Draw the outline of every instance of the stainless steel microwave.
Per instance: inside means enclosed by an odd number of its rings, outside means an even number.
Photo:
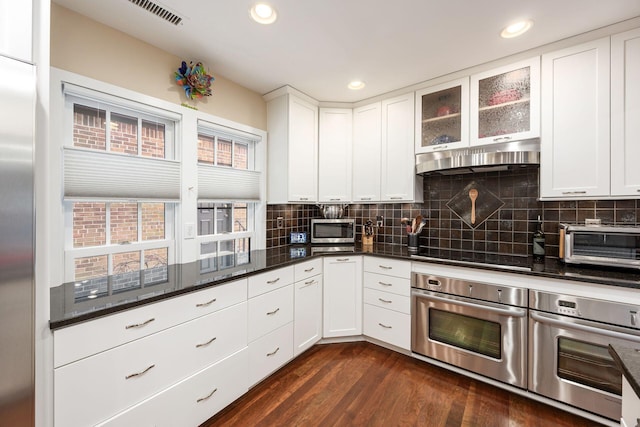
[[[640,269],[640,227],[634,226],[604,226],[596,225],[590,226],[565,224],[561,222],[559,232],[559,257],[566,263],[635,268]]]
[[[339,243],[355,243],[355,219],[341,218],[337,219],[311,219],[311,243],[328,243],[332,244]]]

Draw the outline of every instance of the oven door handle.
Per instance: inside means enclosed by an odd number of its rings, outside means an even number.
[[[618,332],[607,329],[570,322],[563,321],[545,314],[532,311],[530,311],[530,317],[534,320],[563,328],[564,329],[572,329],[618,339],[640,343],[640,337],[626,333]]]
[[[518,307],[504,306],[510,308],[500,308],[483,304],[482,302],[468,302],[455,297],[443,297],[432,294],[423,294],[422,291],[414,291],[414,296],[418,297],[442,302],[451,303],[462,306],[478,309],[480,309],[498,314],[514,317],[527,317],[527,310]]]

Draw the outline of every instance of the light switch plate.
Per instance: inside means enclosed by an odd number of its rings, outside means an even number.
[[[187,239],[194,239],[195,237],[195,224],[193,223],[185,223],[184,226],[184,238]]]

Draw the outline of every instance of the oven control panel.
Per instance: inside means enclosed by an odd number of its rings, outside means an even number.
[[[559,299],[557,302],[557,313],[572,316],[581,316],[577,306],[577,303],[574,301]]]

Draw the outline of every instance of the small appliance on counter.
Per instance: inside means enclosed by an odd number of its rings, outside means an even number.
[[[325,219],[311,219],[311,233],[310,240],[312,244],[324,243],[335,244],[353,244],[355,241],[355,219],[343,218],[329,219],[323,218]]]
[[[559,223],[559,258],[564,262],[570,264],[581,264],[631,268],[640,269],[640,227],[634,226],[612,225],[578,225]]]

